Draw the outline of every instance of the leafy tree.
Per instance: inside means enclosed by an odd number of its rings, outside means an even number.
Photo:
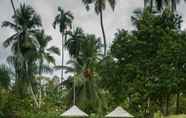
[[[105,63],[113,68],[113,72],[102,74],[102,76],[107,78],[103,79],[104,83],[103,85],[109,89],[113,97],[118,100],[117,103],[118,105],[127,101],[128,106],[137,116],[142,117],[149,117],[153,115],[152,113],[158,110],[162,111],[165,115],[169,113],[169,108],[171,96],[175,96],[175,88],[182,85],[178,82],[184,83],[185,80],[183,76],[178,78],[179,73],[183,69],[185,54],[180,52],[184,46],[182,47],[183,43],[181,43],[184,38],[180,36],[181,17],[175,14],[170,11],[165,10],[162,14],[157,15],[153,15],[150,11],[146,10],[143,12],[137,12],[136,16],[131,19],[136,27],[136,30],[134,30],[130,33],[124,30],[119,30],[116,34],[115,39],[111,48],[111,58],[107,58],[109,59],[104,62]],[[178,61],[180,64],[181,70],[177,71]],[[109,72],[109,69],[103,68],[103,72]],[[141,112],[143,114],[138,114]]]

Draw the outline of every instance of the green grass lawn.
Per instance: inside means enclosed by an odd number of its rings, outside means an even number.
[[[167,118],[186,118],[186,115],[171,115],[173,116],[164,117]]]

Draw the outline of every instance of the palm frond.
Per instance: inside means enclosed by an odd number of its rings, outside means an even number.
[[[13,35],[8,38],[3,42],[3,46],[6,48],[10,46],[12,43],[13,42],[19,40],[19,33],[17,33]]]
[[[56,29],[56,25],[59,23],[60,15],[59,13],[55,18],[55,19],[52,25],[54,29]]]
[[[14,65],[16,62],[16,57],[14,56],[8,56],[7,58],[7,62],[12,65]]]
[[[90,9],[90,6],[88,6],[94,2],[96,1],[94,0],[82,0],[83,4],[84,4],[87,11]]]
[[[55,47],[56,46],[52,46],[48,49],[46,50],[49,51],[51,53],[58,55],[60,55],[60,51],[59,48]]]
[[[53,72],[53,70],[49,65],[43,64],[41,66],[41,72],[44,73],[52,74]]]
[[[116,4],[116,0],[109,0],[109,3],[113,11],[115,8]]]
[[[44,57],[48,63],[56,64],[55,63],[55,58],[48,53],[44,54]]]
[[[59,70],[64,69],[65,71],[65,73],[74,73],[75,71],[76,70],[72,67],[66,66],[55,66],[54,69],[58,71]]]
[[[1,26],[2,27],[8,27],[15,30],[15,32],[18,28],[17,25],[9,21],[4,21]]]

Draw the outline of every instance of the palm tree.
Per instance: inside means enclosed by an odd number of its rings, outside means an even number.
[[[59,30],[61,34],[62,38],[62,46],[61,44],[62,52],[62,58],[61,62],[63,67],[64,63],[64,38],[66,37],[65,35],[68,30],[71,29],[71,28],[73,17],[72,13],[69,11],[65,12],[61,7],[58,7],[58,11],[59,13],[55,18],[54,23],[53,21],[53,26],[55,29],[58,24],[59,26]],[[61,71],[61,81],[62,83],[63,75],[63,68]]]
[[[37,54],[37,55],[39,62],[39,75],[43,75],[41,74],[46,71],[47,70],[49,70],[46,68],[50,68],[46,66],[48,65],[44,65],[44,61],[45,61],[50,64],[50,63],[54,65],[55,65],[55,58],[50,54],[60,55],[60,53],[59,48],[58,48],[54,46],[48,47],[48,43],[52,40],[52,37],[49,36],[44,33],[44,30],[37,32],[35,35],[40,47],[39,48]]]
[[[172,11],[174,11],[172,12],[176,11],[177,7],[177,4],[181,3],[180,2],[180,0],[144,0],[145,7],[146,6],[150,6],[151,10],[154,6],[154,3],[156,8],[159,12],[160,11],[164,8],[168,8]],[[186,0],[183,0],[185,1],[186,1]]]
[[[99,77],[97,71],[96,73],[97,67],[97,65],[99,61],[99,55],[101,52],[101,42],[99,38],[97,38],[93,35],[85,35],[84,33],[84,37],[79,39],[78,53],[74,53],[79,55],[77,55],[67,62],[67,65],[70,65],[62,67],[66,70],[66,73],[71,73],[74,75],[68,78],[68,80],[64,81],[64,85],[66,86],[69,91],[68,93],[69,93],[66,97],[67,103],[70,104],[73,97],[72,98],[73,93],[72,80],[75,79],[76,85],[76,96],[77,104],[81,107],[85,109],[87,111],[97,112],[101,106],[103,102],[101,101],[101,97],[100,92],[97,85],[98,83]],[[92,106],[93,104],[95,105],[96,104],[99,108],[94,109]],[[68,47],[72,47],[74,46],[70,46]],[[74,45],[73,43],[70,44]]]
[[[106,36],[104,27],[103,18],[103,11],[105,10],[107,2],[108,2],[112,9],[113,11],[115,8],[116,4],[116,0],[82,0],[86,7],[87,8],[89,9],[89,4],[93,4],[92,3],[94,4],[96,14],[100,16],[101,30],[102,30],[104,45],[104,54],[106,57],[107,51],[106,53],[107,47]]]
[[[5,48],[10,47],[11,45],[11,50],[13,54],[13,55],[7,58],[7,60],[12,61],[15,69],[16,77],[16,84],[18,92],[18,94],[22,94],[25,93],[25,90],[21,88],[24,87],[29,87],[25,84],[28,82],[27,74],[26,76],[23,76],[26,71],[26,67],[28,71],[28,65],[29,53],[30,53],[37,50],[36,49],[39,45],[37,40],[34,37],[33,39],[33,35],[41,25],[41,21],[40,17],[39,17],[31,6],[26,6],[25,4],[21,4],[20,6],[21,7],[16,10],[16,14],[15,14],[12,16],[13,22],[9,21],[5,21],[2,23],[2,27],[8,27],[14,30],[15,32],[15,34],[14,34],[5,40],[3,44]]]
[[[44,30],[37,32],[35,35],[38,42],[40,46],[36,55],[38,59],[37,59],[39,62],[38,72],[39,76],[38,78],[39,80],[39,87],[38,108],[42,107],[41,106],[42,92],[41,94],[42,90],[42,86],[41,81],[42,77],[42,73],[48,72],[52,72],[52,70],[50,66],[44,63],[45,62],[49,63],[50,65],[50,63],[54,65],[55,65],[55,58],[50,54],[60,55],[60,53],[59,48],[58,48],[54,46],[52,46],[48,48],[48,44],[52,39],[52,37],[45,35]]]
[[[78,58],[80,50],[80,45],[81,47],[80,43],[81,45],[81,41],[84,37],[84,33],[82,29],[78,27],[73,31],[68,31],[67,34],[69,37],[70,38],[66,39],[65,46],[69,52],[70,56],[72,56],[74,58]]]

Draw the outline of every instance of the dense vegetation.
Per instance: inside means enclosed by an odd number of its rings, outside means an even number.
[[[42,27],[42,22],[40,17],[32,7],[24,4],[20,5],[13,16],[11,21],[5,21],[1,24],[3,28],[9,28],[15,32],[5,40],[3,44],[4,48],[10,48],[11,54],[7,58],[7,63],[0,65],[0,118],[59,118],[60,114],[73,104],[73,82],[75,82],[76,94],[75,93],[77,106],[87,113],[93,118],[101,118],[118,105],[122,106],[137,118],[149,118],[165,116],[173,114],[186,114],[186,31],[182,30],[182,17],[176,14],[176,7],[178,3],[176,0],[169,1],[165,0],[163,5],[162,0],[145,0],[146,7],[142,10],[136,10],[131,18],[135,30],[128,31],[124,28],[116,31],[114,39],[109,50],[106,44],[106,38],[103,23],[103,12],[108,2],[114,11],[116,0],[82,0],[88,10],[94,5],[97,14],[100,15],[100,19],[103,36],[103,40],[95,35],[84,32],[82,28],[78,27],[71,29],[74,17],[70,11],[64,11],[60,6],[58,9],[58,14],[54,19],[54,23],[50,26],[60,30],[62,40],[61,52],[58,47],[49,45],[52,40],[51,36],[47,35]],[[61,55],[62,65],[56,65],[54,55]],[[55,76],[46,76],[46,74],[52,74],[56,70],[61,70],[61,77]],[[63,51],[68,51],[71,59],[64,65],[65,56]],[[64,79],[64,73],[70,73],[68,78]]]

